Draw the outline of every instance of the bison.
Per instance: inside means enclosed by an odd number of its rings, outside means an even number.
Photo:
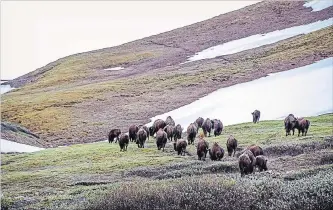
[[[164,129],[164,130],[167,134],[167,137],[169,141],[172,141],[172,139],[174,135],[174,126],[170,125],[167,125]]]
[[[253,172],[253,165],[251,160],[247,153],[242,153],[244,154],[240,155],[239,160],[239,166],[241,174],[241,176],[243,176],[249,174]]]
[[[233,154],[231,153],[235,153],[232,155],[235,156],[237,145],[238,144],[236,138],[235,140],[234,136],[230,135],[228,139],[226,144],[228,152],[228,155],[230,156]]]
[[[181,139],[182,131],[183,130],[180,124],[178,124],[174,129],[174,140],[177,141],[179,139]]]
[[[210,119],[208,117],[204,122],[202,126],[202,127],[205,137],[207,137],[207,131],[209,134],[209,138],[210,136],[210,135],[212,127],[212,123]]]
[[[296,120],[295,128],[298,130],[298,136],[300,136],[300,132],[302,132],[302,136],[304,135],[306,136],[310,125],[310,121],[303,118],[300,118]]]
[[[260,156],[256,156],[256,159],[255,166],[258,167],[258,168],[260,172],[264,170],[266,171],[268,170],[267,165],[267,159],[262,155],[258,155]]]
[[[204,120],[202,117],[199,117],[195,122],[197,123],[198,127],[198,128],[202,128],[202,127]]]
[[[252,145],[247,148],[247,149],[251,151],[255,157],[261,155],[263,155],[263,149],[261,147],[254,145]]]
[[[251,113],[253,117],[253,123],[258,123],[260,118],[260,111],[259,110],[255,110],[255,111]]]
[[[119,140],[120,151],[127,151],[127,147],[129,143],[129,136],[126,134],[121,134]]]
[[[167,142],[167,133],[161,128],[157,131],[156,136],[156,142],[158,150],[161,150],[162,147],[163,152],[165,147],[165,146]]]
[[[286,132],[286,136],[291,135],[290,133],[291,129],[293,132],[293,136],[294,134],[294,133],[296,122],[297,120],[293,114],[290,114],[285,118],[284,123]]]
[[[192,123],[188,126],[187,131],[187,136],[188,144],[193,144],[197,134],[197,129],[194,123]]]
[[[220,135],[221,134],[223,129],[223,125],[221,121],[217,119],[213,120],[214,124],[213,122],[214,130],[214,135],[215,137]]]
[[[223,148],[219,146],[217,142],[215,142],[212,147],[213,148],[209,149],[210,159],[213,161],[217,160],[219,161],[223,158],[224,154],[224,152]]]
[[[197,150],[198,160],[203,160],[204,162],[208,151],[209,145],[207,141],[206,141],[202,138],[200,138],[200,139],[197,146]]]
[[[186,141],[182,139],[178,139],[175,143],[174,141],[174,150],[177,151],[178,155],[179,155],[183,154],[181,155],[185,156],[186,146],[187,148],[187,143]]]
[[[129,137],[131,142],[136,141],[137,137],[137,133],[139,129],[138,126],[134,125],[131,125],[129,128]]]
[[[148,135],[146,131],[141,127],[138,132],[137,135],[137,143],[139,148],[144,148],[144,144],[146,140]]]
[[[112,143],[114,139],[115,137],[116,139],[116,143],[118,139],[119,141],[119,136],[121,133],[120,129],[113,129],[109,132],[108,139],[109,143]]]
[[[161,127],[163,130],[166,125],[165,121],[161,120],[163,119],[158,119],[156,120],[155,120],[153,124],[149,129],[149,133],[151,136],[155,136],[154,135]]]
[[[149,132],[149,128],[147,126],[143,125],[139,125],[138,127],[140,128],[138,129],[142,128],[146,131],[147,135],[147,139],[149,140],[149,135],[150,137]]]
[[[173,117],[169,116],[166,118],[166,122],[165,120],[166,125],[170,125],[175,126],[175,121],[171,118]]]

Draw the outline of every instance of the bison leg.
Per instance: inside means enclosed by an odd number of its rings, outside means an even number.
[[[292,132],[293,130],[293,136],[294,134],[295,129],[293,127]]]
[[[305,137],[307,134],[308,129],[305,129]]]

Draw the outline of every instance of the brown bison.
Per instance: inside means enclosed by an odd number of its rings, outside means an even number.
[[[154,135],[160,128],[163,129],[164,129],[164,128],[166,125],[165,121],[161,120],[162,119],[159,119],[155,120],[153,124],[149,129],[149,133],[151,136],[155,136]]]
[[[200,129],[201,127],[202,129],[203,122],[204,124],[204,119],[201,117],[200,117],[195,121]]]
[[[197,133],[197,128],[194,123],[192,123],[188,126],[187,131],[187,136],[188,144],[194,144],[194,141],[196,137]]]
[[[139,129],[138,126],[134,125],[131,125],[129,128],[129,137],[131,142],[136,141],[137,137],[137,133]]]
[[[300,132],[302,132],[302,137],[305,133],[305,137],[307,135],[307,131],[308,131],[310,125],[310,121],[303,118],[300,118],[296,120],[296,123],[295,128],[298,129],[298,136],[300,136]]]
[[[149,140],[149,135],[150,137],[149,132],[149,128],[147,126],[143,125],[139,125],[138,127],[140,128],[138,129],[142,128],[146,131],[147,135],[147,139]]]
[[[229,157],[230,156],[233,154],[231,153],[235,153],[232,155],[235,156],[236,151],[237,147],[237,143],[238,144],[236,139],[231,135],[230,135],[228,139],[226,144]]]
[[[174,135],[174,126],[170,125],[167,125],[164,129],[164,130],[167,134],[167,137],[169,141],[172,141],[172,139]]]
[[[253,166],[255,166],[256,157],[254,155],[250,150],[246,149],[245,152],[244,150],[242,154],[247,154],[250,159]]]
[[[224,152],[223,148],[219,146],[217,142],[215,142],[212,147],[213,148],[209,149],[210,158],[212,161],[216,161],[216,160],[220,161],[223,157],[224,156]]]
[[[175,121],[171,118],[173,117],[169,116],[166,118],[166,122],[165,120],[166,125],[170,125],[175,126]]]
[[[260,118],[260,111],[259,110],[255,110],[255,111],[251,113],[253,117],[253,123],[258,123]]]
[[[129,136],[126,134],[121,134],[119,140],[120,151],[127,151],[127,149],[129,142]]]
[[[198,142],[197,149],[198,160],[203,160],[204,162],[209,148],[209,145],[207,141],[206,141],[202,138],[200,138]]]
[[[174,140],[177,141],[179,139],[181,139],[182,131],[183,129],[179,123],[174,129]]]
[[[212,122],[208,117],[204,122],[202,126],[202,127],[205,137],[207,137],[207,131],[209,134],[209,138],[210,136],[210,135],[212,127]]]
[[[221,134],[223,129],[223,125],[221,121],[217,119],[214,119],[213,122],[214,131],[214,135],[215,137],[220,135]]]
[[[263,149],[261,147],[254,145],[252,145],[247,148],[247,149],[251,151],[255,157],[261,155],[263,155]]]
[[[286,132],[286,136],[291,135],[290,133],[291,129],[293,132],[293,136],[294,134],[294,133],[296,122],[297,120],[293,114],[290,114],[285,118],[284,123]]]
[[[165,147],[165,146],[167,142],[167,133],[164,131],[163,130],[161,127],[157,132],[156,135],[156,142],[158,150],[160,150],[162,147],[163,152]]]
[[[268,170],[267,165],[267,159],[262,155],[258,155],[260,156],[256,156],[256,164],[255,164],[258,168],[260,172],[264,170],[266,171]]]
[[[177,142],[172,143],[174,144],[174,150],[177,151],[178,155],[179,155],[183,154],[181,155],[185,156],[186,146],[187,148],[187,143],[186,141],[182,139],[178,139]]]
[[[142,128],[140,128],[137,134],[137,143],[139,148],[144,148],[144,144],[146,140],[148,135],[146,131]]]
[[[243,176],[249,174],[253,172],[253,165],[251,160],[247,153],[242,153],[244,154],[240,155],[239,160],[239,166],[241,174],[241,176]]]
[[[193,122],[193,123],[195,126],[198,134],[199,128],[199,124],[198,126],[197,122]]]
[[[116,138],[116,142],[115,140],[116,143],[118,139],[119,141],[119,136],[121,133],[120,129],[112,129],[109,133],[108,138],[108,142],[111,143],[113,142],[114,138]]]

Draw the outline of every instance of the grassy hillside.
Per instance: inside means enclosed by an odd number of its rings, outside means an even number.
[[[239,142],[239,150],[251,144],[258,144],[262,147],[269,160],[268,165],[269,171],[261,173],[256,173],[241,179],[236,157],[224,157],[221,162],[209,161],[198,161],[194,144],[188,147],[186,156],[177,156],[170,143],[164,152],[158,150],[152,137],[147,143],[146,148],[140,150],[134,143],[130,144],[127,152],[119,152],[119,145],[105,142],[77,145],[49,149],[34,153],[26,154],[1,154],[1,162],[2,204],[12,208],[37,209],[43,208],[50,209],[110,209],[147,208],[176,209],[181,205],[186,205],[186,209],[198,208],[203,209],[209,209],[214,205],[222,205],[229,209],[265,209],[270,206],[274,209],[290,209],[302,206],[306,209],[328,209],[333,206],[332,194],[333,156],[332,144],[333,139],[332,130],[333,114],[307,118],[312,122],[308,135],[303,137],[291,136],[285,137],[282,121],[263,121],[258,124],[246,123],[225,127],[222,135],[218,137],[210,137],[206,138],[210,143],[217,142],[226,150],[225,144],[228,136],[232,133]],[[226,200],[220,200],[221,196],[225,196]],[[246,193],[251,189],[253,193]],[[236,204],[233,200],[240,200]],[[202,202],[196,203],[199,198]],[[284,206],[280,207],[281,201]]]

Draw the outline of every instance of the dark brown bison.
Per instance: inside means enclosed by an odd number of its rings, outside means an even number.
[[[188,144],[193,144],[197,134],[197,128],[194,123],[192,123],[188,126],[187,131],[187,136]]]
[[[209,138],[210,136],[210,135],[212,127],[212,122],[208,117],[204,122],[202,126],[202,127],[205,137],[207,137],[207,133],[209,133]]]
[[[261,155],[263,155],[263,149],[261,147],[254,145],[252,145],[247,148],[247,149],[251,151],[255,157]]]
[[[235,140],[234,136],[230,135],[228,139],[226,144],[228,152],[228,155],[230,156],[233,154],[231,153],[235,153],[233,155],[234,157],[236,152],[237,146],[238,144],[236,138]]]
[[[174,126],[170,125],[167,125],[164,129],[164,130],[167,134],[167,137],[169,141],[172,141],[172,139],[174,135]]]
[[[121,133],[120,129],[113,129],[109,132],[108,139],[109,143],[112,143],[115,137],[116,138],[116,142],[115,140],[116,143],[118,139],[119,141],[119,136]]]
[[[143,125],[139,125],[138,127],[140,128],[138,129],[142,128],[146,131],[147,135],[147,139],[149,140],[149,135],[150,137],[149,132],[149,128],[147,126]]]
[[[137,134],[137,143],[139,148],[144,148],[144,144],[146,140],[148,135],[146,131],[142,128],[140,128]]]
[[[204,120],[202,117],[200,117],[195,121],[200,129],[201,127],[202,129],[202,127]]]
[[[129,137],[128,135],[123,133],[123,134],[120,135],[119,141],[120,151],[127,151],[127,147],[129,143]]]
[[[293,136],[294,134],[294,133],[296,122],[297,120],[293,114],[290,114],[285,118],[284,123],[286,132],[286,136],[291,135],[290,133],[291,129],[293,132]]]
[[[129,137],[131,142],[136,141],[137,137],[137,133],[139,129],[138,126],[134,125],[131,125],[129,128]]]
[[[260,156],[256,156],[256,167],[258,167],[259,171],[263,171],[263,170],[267,171],[268,170],[267,165],[267,159],[262,155],[258,155]]]
[[[241,174],[241,176],[243,176],[249,174],[253,172],[253,165],[251,160],[247,153],[242,153],[244,154],[240,155],[239,160],[239,166]]]
[[[255,111],[251,113],[253,117],[253,123],[258,123],[260,118],[260,111],[259,110],[255,110]]]
[[[198,160],[203,160],[204,162],[209,148],[209,145],[207,141],[206,141],[202,138],[200,138],[198,142],[197,149]]]
[[[166,125],[170,125],[175,126],[175,121],[171,118],[173,117],[169,116],[166,118],[166,122],[165,120]]]
[[[198,126],[197,122],[193,122],[193,123],[195,126],[198,134],[199,128],[199,124]]]
[[[241,153],[243,154],[247,154],[250,159],[253,166],[255,166],[256,161],[255,163],[256,159],[254,155],[250,150],[246,149],[246,150]]]
[[[161,127],[163,130],[166,125],[165,121],[161,120],[162,119],[158,119],[156,120],[155,120],[153,124],[149,129],[149,133],[151,136],[155,136],[154,135]]]
[[[160,150],[162,147],[163,152],[165,147],[165,146],[167,142],[167,133],[161,128],[157,131],[156,136],[156,142],[158,150]]]
[[[298,129],[298,136],[300,136],[300,132],[302,132],[302,136],[304,135],[306,136],[310,125],[310,121],[303,118],[300,118],[296,120],[295,128]]]
[[[224,152],[223,148],[219,146],[217,142],[215,142],[212,147],[213,148],[209,149],[210,158],[212,161],[216,161],[216,160],[220,161],[223,157],[224,156]]]
[[[174,140],[177,141],[179,139],[181,139],[182,131],[183,130],[180,124],[178,124],[174,129]]]
[[[182,139],[178,139],[177,142],[172,143],[174,144],[174,150],[177,151],[178,155],[179,155],[183,154],[181,155],[185,156],[186,146],[187,148],[187,143],[186,141]]]
[[[223,125],[221,121],[217,119],[213,120],[214,124],[213,122],[214,130],[214,135],[215,137],[220,135],[221,134],[223,129]]]

